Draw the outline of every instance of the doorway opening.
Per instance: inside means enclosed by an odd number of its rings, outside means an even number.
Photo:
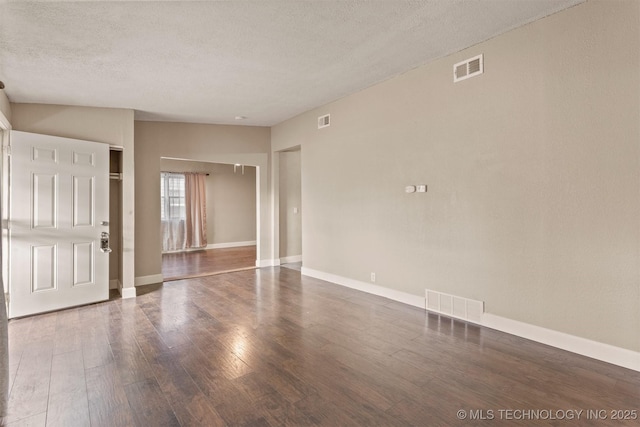
[[[122,159],[123,150],[122,147],[111,146],[109,154],[109,222],[110,247],[112,251],[109,258],[109,295],[110,299],[119,298],[121,294],[123,278],[123,257],[122,244],[123,238],[122,203],[123,193],[122,180],[123,176]]]
[[[257,248],[257,168],[249,165],[240,165],[161,158],[161,206],[157,207],[161,210],[162,264],[163,281],[170,281],[198,277],[256,268]],[[187,202],[187,185],[184,178],[188,174],[198,174],[204,182],[204,206]],[[198,216],[205,217],[197,222],[204,229],[197,231],[198,239],[188,238],[188,234],[194,235],[193,231],[188,232],[186,228],[194,226],[193,221],[186,218],[194,208],[198,210]]]
[[[8,256],[9,243],[8,238],[9,196],[9,160],[8,156],[9,142],[9,134],[10,136],[9,126],[0,121],[0,140],[2,156],[0,160],[0,210],[2,229],[0,248],[0,281],[2,293],[0,297],[0,308],[5,310],[0,319],[4,318],[8,314],[9,306],[9,286],[8,277],[9,269]]]

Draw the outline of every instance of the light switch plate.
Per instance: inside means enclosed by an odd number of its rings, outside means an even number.
[[[427,192],[427,185],[417,185],[416,188],[417,188],[417,192],[423,192],[421,193]]]

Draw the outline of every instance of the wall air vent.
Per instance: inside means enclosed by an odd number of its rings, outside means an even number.
[[[320,129],[325,128],[330,126],[330,114],[329,114],[322,116],[318,117],[318,129]]]
[[[455,64],[453,67],[454,78],[454,82],[458,82],[466,79],[483,73],[483,54],[477,56]]]

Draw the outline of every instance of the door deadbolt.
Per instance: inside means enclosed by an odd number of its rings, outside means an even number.
[[[109,233],[107,232],[102,232],[101,235],[100,250],[105,253],[109,253],[113,251],[112,250],[109,246]]]

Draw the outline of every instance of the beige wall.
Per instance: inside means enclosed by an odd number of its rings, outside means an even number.
[[[300,150],[288,151],[278,153],[279,157],[279,258],[302,255],[302,223],[301,219],[302,215],[301,202],[301,165],[300,161],[301,157]],[[299,211],[294,214],[294,207]]]
[[[13,117],[12,124],[15,130],[100,142],[118,146],[124,146],[133,140],[132,128],[133,124],[133,110],[85,107],[36,104],[25,104],[11,103]]]
[[[272,150],[276,151],[302,144],[303,255],[305,267],[367,282],[371,271],[377,273],[376,284],[420,296],[426,288],[484,301],[489,313],[636,351],[640,350],[640,67],[640,2],[631,0],[611,2],[591,1],[551,16],[272,127]],[[456,84],[452,83],[452,64],[484,52],[485,74]],[[427,194],[404,194],[405,185],[428,184]],[[317,116],[331,112],[331,128],[316,130]]]
[[[211,163],[161,159],[161,171],[182,172],[201,172],[210,174],[206,178],[207,230],[207,244],[215,244],[256,241],[256,167],[246,166],[243,174],[239,166],[234,174],[234,166],[230,164]]]
[[[160,203],[159,176],[161,169],[161,157],[179,159],[231,164],[235,163],[258,166],[258,196],[261,202],[258,223],[260,231],[258,237],[258,259],[263,260],[272,260],[271,217],[271,200],[269,190],[269,166],[270,129],[263,127],[229,126],[179,123],[145,122],[135,122],[136,158],[136,206],[137,218],[136,239],[144,243],[146,250],[136,252],[136,278],[161,274],[161,242],[159,233],[160,225],[160,213],[158,207]]]
[[[123,179],[121,185],[122,202],[121,209],[121,216],[118,220],[122,226],[120,240],[122,251],[122,258],[118,260],[119,277],[120,283],[125,287],[130,288],[134,286],[134,171],[133,110],[37,104],[11,104],[13,129],[23,131],[106,143],[115,146],[123,147],[122,157]],[[112,264],[109,272],[116,271]]]

